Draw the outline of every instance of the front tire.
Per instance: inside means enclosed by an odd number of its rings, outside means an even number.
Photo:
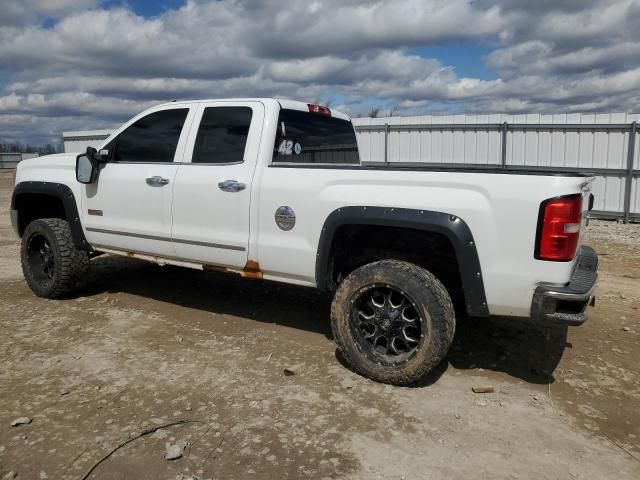
[[[430,272],[411,263],[395,260],[383,260],[360,267],[347,276],[336,291],[331,308],[331,324],[337,347],[348,364],[357,372],[376,381],[401,386],[411,385],[422,379],[436,366],[440,363],[450,348],[455,330],[455,315],[450,296],[441,282]]]
[[[77,249],[73,242],[68,222],[64,219],[50,218],[33,220],[26,228],[22,237],[21,250],[21,261],[23,273],[28,285],[37,296],[45,298],[57,298],[68,295],[76,291],[85,279],[89,268],[88,252]]]

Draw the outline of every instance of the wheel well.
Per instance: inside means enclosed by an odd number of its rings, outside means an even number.
[[[26,227],[34,220],[41,218],[55,218],[66,219],[67,215],[62,201],[59,197],[52,195],[33,193],[23,193],[15,198],[14,208],[18,211],[18,227],[19,233],[21,236]]]
[[[441,233],[404,227],[365,225],[342,225],[336,229],[329,252],[328,277],[328,285],[332,290],[352,271],[365,264],[384,259],[394,259],[408,261],[429,270],[445,285],[454,303],[464,305],[464,294],[459,267],[454,247],[449,239]]]

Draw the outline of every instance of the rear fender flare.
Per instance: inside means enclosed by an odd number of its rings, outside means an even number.
[[[457,258],[465,299],[467,313],[472,316],[485,317],[489,315],[481,267],[475,241],[471,231],[465,221],[456,215],[440,212],[424,210],[397,208],[362,206],[348,206],[333,211],[327,218],[323,226],[318,244],[315,275],[317,287],[325,291],[331,288],[330,267],[330,252],[336,230],[343,225],[354,225],[391,226],[421,230],[442,234],[451,242]]]

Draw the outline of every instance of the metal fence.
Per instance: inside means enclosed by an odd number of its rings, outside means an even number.
[[[473,169],[501,168],[507,170],[528,170],[546,172],[574,172],[591,173],[597,176],[593,186],[595,201],[593,217],[620,218],[626,221],[640,221],[640,141],[638,127],[640,115],[608,113],[607,114],[525,115],[469,115],[369,118],[354,118],[361,158],[364,163],[411,164]],[[87,145],[96,146],[110,134],[110,130],[67,132],[63,134],[65,151],[84,151]]]
[[[38,157],[40,154],[32,153],[0,153],[0,169],[12,169],[16,168],[17,164],[24,159]]]
[[[394,165],[404,164],[439,167],[474,169],[500,168],[507,170],[526,170],[555,173],[572,172],[592,173],[597,177],[594,183],[595,207],[590,216],[605,218],[621,218],[626,222],[640,220],[640,160],[637,122],[640,115],[604,114],[600,115],[565,115],[553,116],[531,115],[458,116],[396,117],[377,119],[362,118],[354,119],[362,160],[369,163]]]

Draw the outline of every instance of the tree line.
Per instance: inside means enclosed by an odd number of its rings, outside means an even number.
[[[41,155],[60,153],[63,151],[62,143],[48,143],[44,145],[36,146],[19,142],[0,142],[0,153],[37,153]]]

